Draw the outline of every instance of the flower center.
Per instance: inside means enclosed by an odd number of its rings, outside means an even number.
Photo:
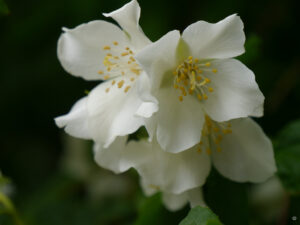
[[[183,96],[187,96],[187,94],[196,96],[200,101],[208,99],[208,93],[214,91],[212,87],[209,86],[209,82],[210,84],[212,80],[207,77],[213,73],[217,73],[217,69],[210,69],[211,63],[207,62],[200,61],[196,57],[194,60],[192,56],[190,56],[173,71],[173,75],[175,76],[174,81],[174,88],[180,90],[181,94],[178,100],[183,101]]]
[[[206,154],[210,155],[212,151],[214,148],[217,152],[221,152],[222,150],[220,146],[220,144],[223,138],[223,135],[231,134],[232,132],[231,125],[229,122],[225,122],[219,123],[213,121],[209,116],[205,115],[205,123],[203,127],[201,140],[198,145],[199,145],[197,151],[198,153],[202,153],[204,147]]]
[[[104,58],[103,63],[105,67],[105,71],[101,70],[97,71],[99,75],[103,76],[103,80],[107,80],[111,78],[117,78],[115,77],[123,76],[128,79],[123,79],[117,82],[115,79],[112,79],[111,86],[116,84],[119,89],[124,88],[124,92],[127,93],[131,87],[130,85],[125,85],[126,81],[134,82],[140,74],[142,70],[136,62],[134,56],[134,52],[128,47],[121,47],[117,41],[114,41],[112,45],[103,46],[103,50],[108,52]],[[110,90],[109,86],[105,91],[107,94]]]

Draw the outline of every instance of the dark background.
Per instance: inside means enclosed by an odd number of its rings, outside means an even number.
[[[100,13],[113,11],[128,2],[123,0],[106,1],[100,0],[29,0],[23,1],[5,0],[11,13],[0,17],[0,102],[1,106],[0,147],[0,168],[3,174],[12,180],[15,191],[13,198],[23,217],[32,224],[130,224],[136,218],[137,212],[135,207],[139,198],[143,198],[134,172],[124,175],[135,184],[123,197],[105,199],[93,204],[87,203],[85,186],[85,182],[75,176],[66,175],[60,167],[64,155],[65,137],[62,131],[55,126],[53,118],[68,112],[73,103],[83,95],[85,91],[95,86],[96,82],[88,82],[65,73],[56,56],[56,46],[62,27],[72,28],[82,23],[104,18]],[[299,10],[295,1],[264,0],[218,0],[202,1],[182,0],[177,2],[173,0],[139,0],[142,10],[140,24],[147,36],[154,41],[169,31],[175,29],[182,31],[190,24],[199,20],[216,22],[233,13],[239,13],[244,23],[247,40],[246,55],[239,58],[254,71],[259,86],[266,97],[265,106],[265,116],[257,120],[270,137],[276,136],[280,129],[299,116],[300,98],[300,90],[299,77],[300,73]],[[177,214],[171,214],[174,221],[168,224],[174,224],[187,213],[186,209]],[[87,156],[91,159],[91,144],[87,144]]]

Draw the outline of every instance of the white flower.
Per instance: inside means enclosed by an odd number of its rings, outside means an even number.
[[[163,191],[162,192],[162,201],[168,210],[173,211],[174,211],[178,210],[182,208],[188,203],[189,203],[191,208],[192,208],[199,205],[202,206],[206,206],[206,203],[204,202],[202,189],[200,187],[196,187],[198,188],[191,189],[179,194],[174,194],[169,192]],[[160,187],[153,186],[155,185],[147,184],[142,178],[141,180],[141,185],[144,192],[147,196],[150,196],[156,193],[162,191],[158,188]]]
[[[142,76],[146,76],[135,60],[135,54],[142,48],[150,42],[140,28],[138,23],[140,14],[140,8],[136,0],[133,0],[121,8],[108,14],[103,15],[110,17],[117,21],[123,30],[111,23],[100,20],[81,25],[73,29],[68,29],[64,28],[64,32],[59,39],[57,53],[60,61],[65,70],[75,76],[79,76],[87,80],[106,80],[91,91],[88,96],[84,97],[77,102],[68,114],[59,117],[55,119],[56,123],[59,127],[65,127],[66,132],[76,137],[95,140],[106,147],[112,143],[116,136],[123,136],[136,131],[143,123],[143,119],[134,115],[141,103],[138,93],[138,81]]]
[[[274,174],[276,169],[272,145],[270,141],[259,126],[250,118],[235,119],[228,122],[215,122],[206,115],[201,142],[185,151],[176,154],[167,152],[163,150],[154,138],[151,143],[145,140],[137,141],[130,141],[126,146],[127,137],[119,137],[110,147],[105,149],[98,145],[95,146],[95,160],[103,167],[112,170],[117,173],[123,172],[132,167],[136,169],[142,178],[143,186],[164,192],[168,194],[181,196],[188,191],[203,186],[210,171],[211,164],[224,176],[234,181],[241,182],[262,182]]]
[[[151,137],[155,132],[158,141],[164,150],[175,153],[185,150],[200,142],[201,132],[204,122],[204,114],[209,115],[213,120],[221,122],[232,119],[250,116],[262,116],[264,97],[256,84],[254,74],[240,62],[231,58],[243,54],[245,37],[243,30],[243,23],[237,15],[232,15],[215,24],[199,21],[186,28],[181,35],[177,30],[168,33],[156,42],[149,45],[137,54],[136,58],[150,78],[151,89],[149,94],[155,97],[159,104],[159,111],[151,117],[151,110],[149,96],[147,102],[148,111],[143,109],[147,106],[142,105],[138,114],[147,118],[146,127]],[[153,112],[158,111],[154,107]]]

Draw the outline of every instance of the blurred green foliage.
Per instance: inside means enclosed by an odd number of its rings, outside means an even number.
[[[9,14],[9,10],[7,6],[3,0],[0,0],[0,16]]]
[[[129,224],[177,224],[187,215],[188,207],[176,213],[169,212],[163,207],[159,194],[147,199],[142,196],[137,177],[130,172],[121,177],[133,185],[129,189],[117,195],[97,197],[90,195],[90,188],[96,185],[90,181],[100,180],[104,186],[103,174],[97,178],[91,177],[89,181],[76,177],[76,173],[67,173],[62,167],[66,146],[62,131],[55,126],[53,118],[67,112],[75,101],[85,95],[84,91],[92,88],[98,83],[85,81],[71,76],[62,69],[56,55],[56,46],[62,27],[72,28],[82,23],[98,19],[104,19],[101,12],[109,12],[125,4],[126,0],[105,1],[97,0],[29,0],[25,1],[9,0],[0,0],[0,87],[1,117],[0,168],[4,174],[11,178],[14,191],[11,196],[25,225],[96,224],[106,225]],[[215,172],[211,174],[204,189],[207,204],[220,218],[225,225],[243,224],[260,225],[295,225],[300,223],[299,173],[299,121],[288,126],[281,132],[282,127],[299,118],[300,92],[300,48],[298,23],[299,14],[296,0],[268,0],[264,1],[254,0],[222,0],[200,1],[188,0],[175,2],[170,0],[139,0],[142,10],[140,22],[145,33],[154,41],[170,30],[175,29],[183,30],[192,23],[201,20],[216,22],[233,13],[238,13],[244,22],[247,41],[245,46],[246,53],[238,58],[254,71],[259,86],[266,97],[264,117],[257,120],[269,136],[274,137],[279,177],[289,193],[286,200],[282,205],[282,211],[277,218],[266,222],[258,222],[257,215],[249,205],[249,184],[238,184],[227,180]],[[93,173],[104,172],[94,165],[91,156],[91,146],[82,149],[89,157],[89,162],[93,167]],[[0,224],[8,225],[14,221],[8,216],[0,216]],[[145,135],[142,129],[133,139]],[[292,216],[297,216],[298,220],[291,220]]]
[[[291,123],[284,128],[279,134],[276,140],[275,148],[276,160],[278,168],[278,174],[282,181],[287,191],[288,191],[292,194],[300,196],[300,137],[300,119]]]

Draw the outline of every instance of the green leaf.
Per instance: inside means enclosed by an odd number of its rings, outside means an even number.
[[[222,224],[218,218],[209,208],[205,207],[198,206],[190,210],[189,214],[187,216],[179,225],[222,225]]]
[[[296,120],[288,125],[280,132],[275,141],[275,156],[278,169],[277,173],[283,184],[286,190],[291,194],[300,194],[300,135],[300,120]]]
[[[1,15],[5,15],[9,14],[9,10],[6,4],[3,0],[0,0],[0,17]]]

